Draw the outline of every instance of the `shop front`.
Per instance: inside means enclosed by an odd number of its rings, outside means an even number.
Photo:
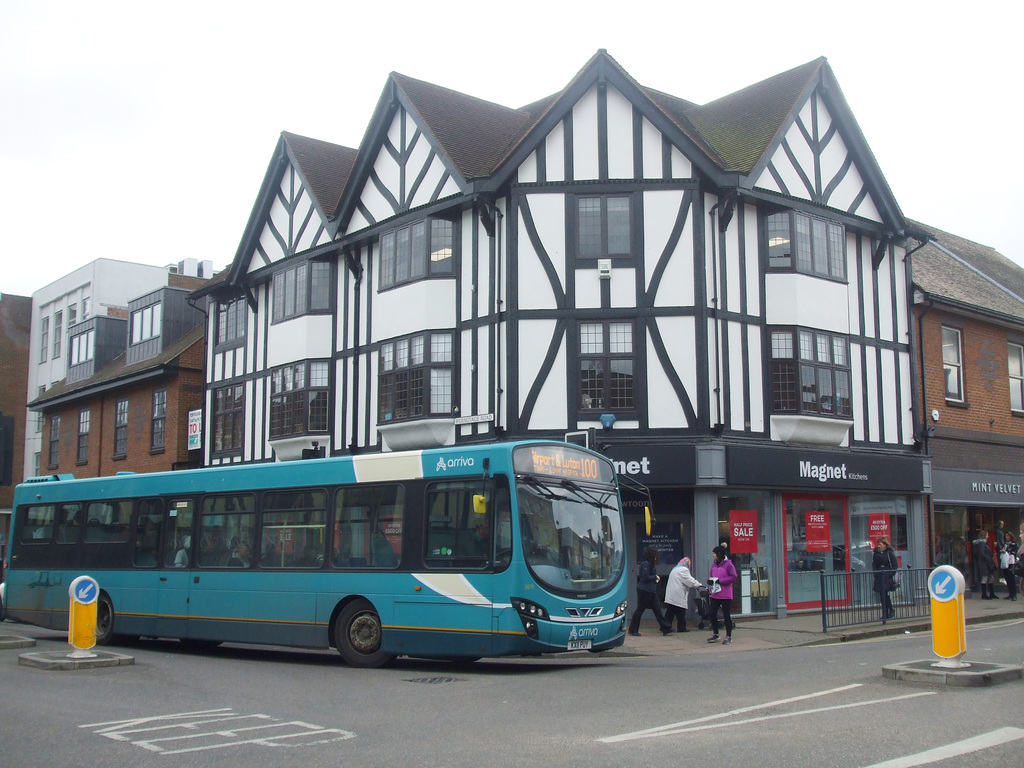
[[[934,470],[934,480],[932,500],[933,514],[931,549],[934,556],[934,565],[952,565],[963,573],[970,589],[978,589],[977,573],[973,563],[971,543],[983,529],[994,550],[996,543],[998,530],[1012,534],[1019,546],[1021,528],[1024,523],[1024,474],[936,468]]]
[[[655,523],[649,536],[644,529],[643,502],[625,494],[630,585],[635,584],[637,566],[647,545],[659,548],[659,573],[665,574],[683,554],[692,558],[694,577],[706,582],[715,545],[725,544],[740,576],[732,606],[736,615],[785,615],[788,610],[820,609],[821,573],[872,570],[872,553],[879,536],[888,537],[902,567],[927,567],[923,494],[931,492],[930,463],[920,457],[817,450],[777,446],[742,446],[716,444],[692,446],[608,446],[605,452],[615,462],[617,471],[650,487]]]
[[[765,512],[756,519],[771,529],[763,536],[755,531],[756,551],[750,540],[751,503],[735,508],[731,496],[720,497],[719,526],[724,541],[727,533],[737,567],[751,574],[751,598],[756,590],[763,590],[754,578],[763,574],[762,563],[767,563],[769,605],[751,600],[752,612],[820,609],[821,574],[872,570],[872,554],[880,536],[888,539],[902,567],[927,567],[924,540],[923,493],[930,491],[929,462],[918,457],[817,451],[808,449],[729,446],[727,453],[727,478],[729,486],[753,486],[758,490],[746,492],[746,498],[759,498]]]

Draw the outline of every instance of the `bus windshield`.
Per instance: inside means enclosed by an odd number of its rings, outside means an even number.
[[[618,496],[614,486],[579,483],[573,480],[528,474],[517,476],[517,497],[525,560],[531,572],[540,584],[557,592],[579,595],[599,593],[618,581],[623,565],[623,535]]]

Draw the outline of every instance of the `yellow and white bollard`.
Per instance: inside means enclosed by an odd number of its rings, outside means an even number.
[[[971,665],[960,660],[966,650],[964,603],[965,581],[963,574],[953,566],[943,565],[933,570],[928,576],[928,587],[931,598],[933,652],[942,659],[931,666],[945,668],[963,668]]]
[[[88,652],[95,644],[99,588],[97,583],[92,577],[83,575],[73,580],[69,586],[70,607],[69,612],[69,633],[68,640],[75,650],[68,655],[74,658],[90,658],[96,655]]]

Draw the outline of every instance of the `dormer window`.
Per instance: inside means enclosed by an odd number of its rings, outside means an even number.
[[[162,303],[156,303],[131,313],[131,344],[136,344],[160,336],[162,319]]]
[[[454,241],[454,224],[446,219],[426,219],[382,234],[380,240],[381,267],[380,286],[383,289],[433,276],[450,275],[453,271]]]
[[[298,264],[276,273],[273,278],[273,301],[272,322],[276,323],[306,314],[328,312],[331,307],[332,268],[329,262],[312,261]]]
[[[83,333],[72,337],[70,341],[70,364],[75,365],[86,362],[93,359],[95,350],[95,329],[91,329]]]
[[[794,271],[840,281],[846,281],[845,242],[845,233],[842,225],[829,221],[793,211],[768,215],[766,223],[768,266],[773,271]]]
[[[247,305],[244,299],[236,299],[226,303],[217,303],[217,336],[216,343],[220,345],[237,342],[245,338],[246,330]]]

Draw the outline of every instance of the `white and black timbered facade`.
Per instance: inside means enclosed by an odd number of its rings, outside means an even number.
[[[652,488],[665,570],[684,553],[705,570],[712,546],[727,538],[744,577],[737,608],[747,614],[814,606],[819,571],[846,570],[871,553],[867,547],[884,530],[906,561],[923,551],[921,504],[927,469],[915,440],[915,376],[908,303],[908,227],[824,59],[814,61],[706,105],[696,105],[637,84],[606,52],[600,50],[562,91],[522,109],[511,109],[392,73],[358,150],[283,133],[232,267],[208,290],[217,300],[209,322],[206,463],[299,459],[314,446],[334,455],[584,432],[629,475]]]

